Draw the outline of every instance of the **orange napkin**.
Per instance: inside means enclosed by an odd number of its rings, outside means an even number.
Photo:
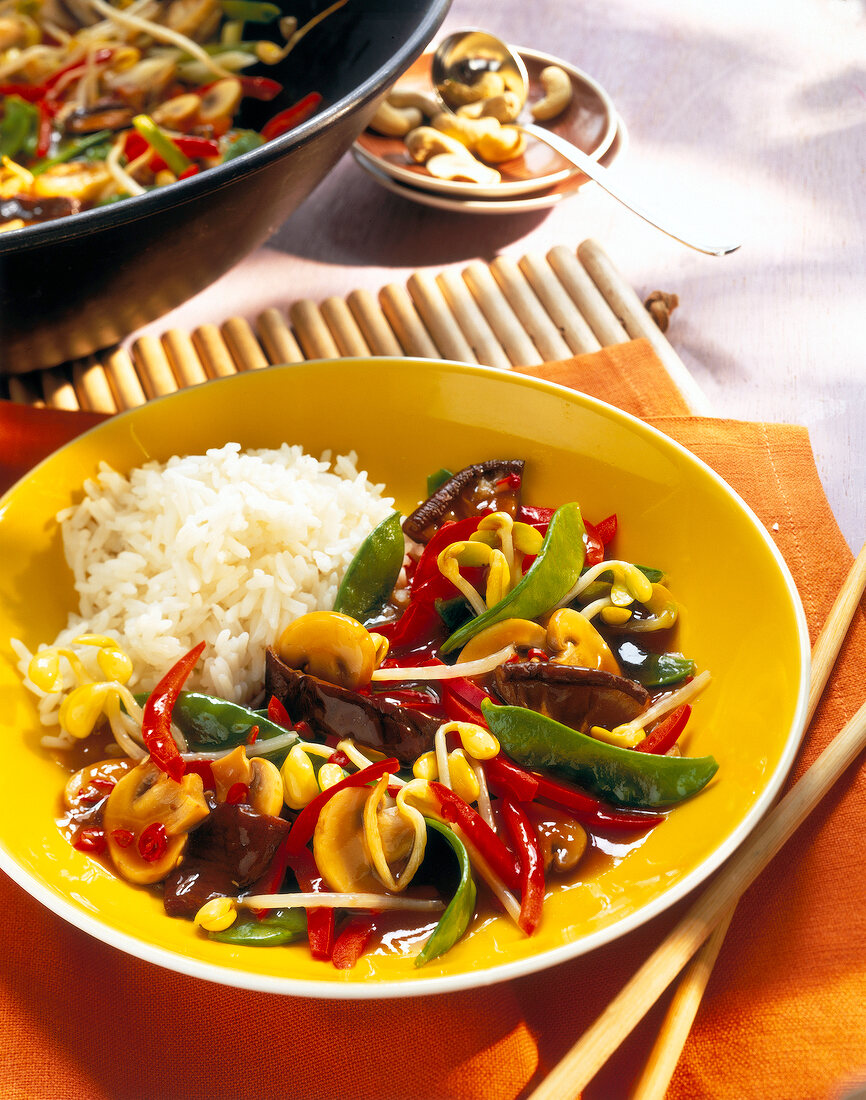
[[[0,1092],[9,1100],[200,1100],[241,1097],[257,1100],[508,1100],[527,1095],[600,1012],[674,923],[683,905],[616,943],[565,965],[513,982],[436,998],[351,1003],[292,999],[219,987],[156,968],[100,944],[54,916],[7,879],[0,877]],[[830,1097],[866,1076],[866,846],[861,811],[866,795],[865,777],[853,768],[744,898],[738,909],[670,1091],[673,1100]],[[639,341],[527,371],[611,401],[658,426],[715,468],[738,490],[772,532],[803,597],[813,641],[852,561],[824,497],[803,428],[690,417],[678,391],[647,343]],[[866,620],[860,609],[795,771],[802,772],[862,702]],[[37,414],[0,404],[0,482],[21,470],[23,443],[30,461],[88,425],[74,415]],[[626,1097],[660,1023],[661,1007],[653,1012],[584,1094],[608,1100]],[[11,431],[24,418],[30,423],[23,439]]]

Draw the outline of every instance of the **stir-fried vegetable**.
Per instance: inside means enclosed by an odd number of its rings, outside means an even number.
[[[134,697],[126,686],[132,664],[112,638],[85,634],[72,647],[40,651],[29,663],[29,682],[59,702],[60,737],[52,743],[63,750],[110,729],[115,757],[81,768],[66,786],[69,838],[82,853],[109,859],[117,872],[135,883],[161,883],[167,913],[193,918],[202,935],[237,946],[281,946],[306,937],[313,958],[350,970],[381,934],[385,912],[437,923],[415,954],[416,968],[432,964],[468,933],[481,904],[496,904],[529,937],[544,920],[544,899],[558,875],[570,874],[605,835],[624,843],[664,824],[666,811],[703,790],[718,770],[712,756],[690,757],[680,753],[694,704],[710,678],[671,646],[679,608],[663,573],[608,554],[620,527],[613,513],[596,525],[585,522],[576,501],[551,509],[521,502],[522,461],[496,460],[431,476],[428,497],[403,524],[395,512],[368,535],[342,578],[334,610],[315,610],[288,623],[267,653],[264,711],[182,689],[205,645],[197,645],[170,669],[149,695]],[[134,134],[177,170],[192,149],[137,115]],[[15,143],[28,112],[19,108],[0,138]],[[483,879],[493,902],[479,903],[475,877]]]

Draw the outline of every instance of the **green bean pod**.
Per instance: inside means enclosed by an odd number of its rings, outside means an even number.
[[[241,917],[225,930],[207,932],[208,938],[221,942],[241,946],[270,947],[293,942],[305,936],[307,926],[305,910],[293,908],[272,910],[260,919],[255,916]]]
[[[399,513],[395,512],[379,524],[362,543],[349,565],[338,590],[333,610],[348,615],[362,623],[372,620],[382,608],[393,590],[399,576],[404,557],[404,540]]]

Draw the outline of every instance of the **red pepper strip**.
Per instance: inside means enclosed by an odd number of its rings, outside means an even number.
[[[181,781],[185,772],[185,766],[171,731],[171,718],[174,705],[183,686],[205,648],[206,643],[202,641],[177,662],[165,675],[150,694],[145,704],[142,721],[142,733],[145,745],[155,765],[177,782]]]
[[[30,103],[37,103],[44,98],[47,88],[46,84],[33,85],[13,83],[0,84],[0,96],[16,96]]]
[[[200,173],[201,167],[196,164],[192,164],[177,176],[179,180],[190,178]]]
[[[309,118],[322,102],[322,96],[317,92],[311,92],[292,106],[280,112],[268,121],[261,130],[261,134],[265,141],[271,140],[291,130]]]
[[[261,77],[238,76],[234,78],[240,81],[243,96],[263,101],[269,101],[275,98],[283,89],[283,85],[271,78]],[[198,87],[194,91],[196,95],[203,96],[212,89],[216,81]]]
[[[38,103],[39,113],[38,134],[35,152],[36,156],[40,158],[46,157],[50,149],[53,129],[52,114],[44,102]]]
[[[260,879],[249,888],[248,892],[252,895],[277,893],[282,886],[289,860],[287,849],[288,834],[286,835],[275,853],[271,863]],[[259,915],[265,915],[269,910],[254,910]]]
[[[494,483],[496,489],[506,489],[516,490],[520,489],[522,481],[521,475],[516,473],[512,473]]]
[[[287,729],[292,729],[292,721],[283,703],[277,697],[272,695],[269,701],[267,711],[267,715],[270,721]]]
[[[96,854],[100,854],[107,848],[107,841],[103,830],[99,829],[86,828],[79,830],[73,841],[73,846],[76,850]]]
[[[441,620],[432,601],[412,601],[396,623],[377,626],[376,631],[388,639],[391,650],[413,647],[428,640],[435,635],[437,627],[441,627]]]
[[[395,774],[399,769],[399,761],[394,758],[387,758],[344,778],[315,797],[299,814],[295,821],[287,840],[287,851],[290,856],[294,856],[303,850],[312,838],[319,815],[323,807],[338,791],[346,788],[363,786],[378,779],[386,773]]]
[[[203,159],[216,157],[220,155],[219,144],[213,140],[196,136],[172,136],[171,141],[190,159]],[[146,140],[135,129],[126,133],[124,141],[124,155],[128,161],[133,161],[146,152],[150,147]],[[155,154],[150,157],[149,165],[155,172],[167,168],[165,161]]]
[[[202,780],[203,789],[214,791],[216,788],[216,784],[213,774],[211,763],[206,760],[194,760],[186,762],[185,767],[185,774],[194,774],[199,775]]]
[[[478,706],[471,703],[456,688],[452,680],[443,680],[440,685],[445,711],[450,721],[467,722],[480,725],[486,728],[487,724]],[[461,678],[466,684],[465,678]],[[483,698],[485,693],[481,693]]]
[[[326,762],[329,763],[335,763],[344,769],[351,766],[351,762],[347,755],[342,750],[338,750],[333,752]]]
[[[413,576],[412,589],[413,595],[421,585],[432,578],[441,576],[437,562],[439,553],[453,542],[464,541],[477,530],[481,519],[479,515],[456,521],[447,521],[442,524],[427,543],[419,559]]]
[[[371,917],[367,916],[357,916],[350,919],[334,943],[332,958],[333,965],[338,969],[350,969],[354,967],[364,952],[375,930],[375,926]]]
[[[83,72],[87,69],[89,65],[102,63],[110,60],[115,51],[114,48],[101,48],[94,52],[87,62],[76,61],[60,69],[50,77],[43,83],[42,88],[46,90],[50,89],[55,86],[62,77],[69,73],[79,69]]]
[[[335,910],[331,908],[307,908],[307,928],[310,951],[314,958],[321,960],[331,960],[334,947],[335,919]],[[304,848],[300,852],[289,855],[288,862],[295,875],[301,890],[305,892],[324,892],[325,883],[315,864],[312,854]],[[286,843],[287,849],[291,834]]]
[[[691,709],[690,704],[683,704],[662,720],[649,732],[644,740],[634,747],[635,751],[657,754],[664,754],[677,742],[690,717]]]
[[[604,560],[604,545],[595,528],[590,522],[584,521],[585,530],[584,541],[586,550],[585,561],[585,567],[590,567],[599,563]]]
[[[520,883],[520,868],[517,859],[507,848],[501,839],[475,810],[451,790],[439,782],[432,781],[429,786],[439,801],[443,818],[449,823],[457,824],[493,871],[512,891],[518,890]]]
[[[611,542],[617,533],[618,523],[617,515],[614,513],[599,522],[595,526],[595,530],[602,543],[606,546]]]
[[[501,754],[485,763],[487,779],[493,789],[503,791],[520,801],[540,801],[568,811],[579,823],[607,832],[628,832],[645,831],[665,820],[663,815],[643,811],[639,812],[620,810],[566,783],[523,769]],[[537,786],[531,799],[526,796],[531,789],[527,781],[534,781]]]
[[[548,526],[555,512],[554,508],[547,508],[529,505],[521,505],[518,511],[516,518],[518,521],[535,526]]]
[[[409,709],[437,709],[441,706],[438,699],[428,692],[409,689],[387,689],[370,693],[371,697],[383,699]]]
[[[537,834],[525,812],[516,802],[507,798],[500,800],[500,810],[514,846],[517,850],[520,863],[521,904],[518,925],[526,935],[532,935],[540,922],[544,900],[545,880],[543,858]]]

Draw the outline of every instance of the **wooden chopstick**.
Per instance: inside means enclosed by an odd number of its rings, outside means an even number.
[[[662,1100],[675,1070],[699,1007],[736,906],[735,902],[686,969],[672,999],[644,1069],[631,1096],[631,1100]],[[857,606],[866,586],[866,545],[855,562],[832,607],[813,648],[806,725],[808,729],[824,691]]]
[[[866,745],[866,706],[865,702],[806,772],[754,830],[678,924],[532,1094],[529,1100],[557,1100],[578,1095],[625,1039],[777,853]],[[846,579],[816,644],[809,699],[809,715],[814,711],[866,584],[866,548],[864,544]]]

